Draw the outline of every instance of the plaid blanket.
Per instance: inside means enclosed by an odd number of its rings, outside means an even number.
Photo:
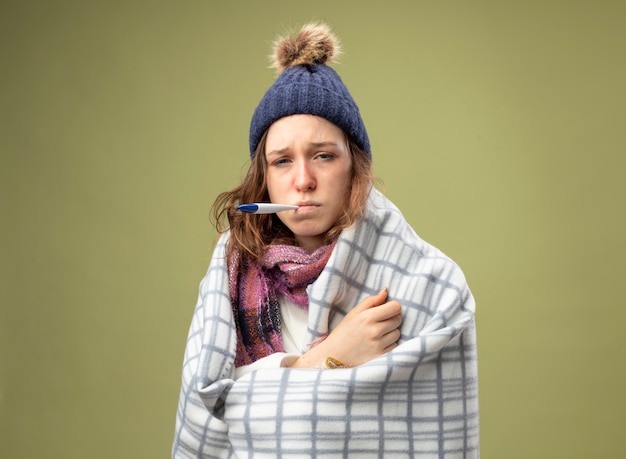
[[[400,345],[392,351],[358,367],[328,370],[279,368],[256,370],[235,381],[234,374],[236,335],[229,297],[227,269],[224,256],[227,233],[219,241],[207,273],[200,286],[199,297],[189,332],[182,371],[182,381],[172,453],[173,458],[271,458],[336,457],[381,458],[478,458],[478,393],[474,311],[474,301],[460,268],[440,251],[418,237],[397,208],[377,190],[372,189],[364,221],[342,233],[326,266],[319,277],[307,290],[310,298],[307,343],[313,342],[333,329],[349,310],[367,295],[373,295],[387,285],[390,299],[398,300],[403,307]]]

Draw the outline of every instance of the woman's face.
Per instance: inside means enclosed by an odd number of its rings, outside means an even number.
[[[282,118],[272,124],[267,133],[265,151],[267,166],[267,189],[272,203],[299,205],[298,209],[281,212],[277,214],[280,219],[294,234],[296,239],[301,246],[311,251],[323,245],[325,233],[334,225],[346,206],[351,184],[352,158],[344,133],[339,127],[318,116],[298,114]]]

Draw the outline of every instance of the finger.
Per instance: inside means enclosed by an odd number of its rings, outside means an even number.
[[[389,318],[383,321],[379,322],[379,326],[378,330],[379,332],[379,336],[384,336],[387,334],[399,329],[402,322],[401,316],[397,315]]]
[[[397,341],[395,342],[394,342],[388,346],[383,350],[383,354],[387,353],[392,350],[399,346],[398,345]]]
[[[389,347],[393,347],[397,346],[397,343],[401,336],[401,331],[397,328],[382,336],[381,340],[381,344],[382,344],[386,352]]]
[[[353,308],[353,311],[357,311],[360,312],[380,305],[384,303],[387,298],[388,292],[386,287],[381,290],[381,291],[374,295],[369,296],[364,299]]]
[[[402,311],[401,306],[397,301],[389,301],[391,302],[384,303],[371,310],[374,320],[379,321],[384,321],[390,318],[400,315]]]

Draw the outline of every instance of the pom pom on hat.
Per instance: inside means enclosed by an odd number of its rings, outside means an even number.
[[[274,51],[270,58],[272,61],[272,67],[276,69],[279,74],[288,68],[298,65],[308,65],[332,63],[335,57],[340,54],[340,44],[327,25],[323,24],[308,24],[303,26],[298,35],[294,37],[288,36],[279,38],[274,44]]]
[[[303,27],[295,37],[288,36],[280,38],[275,42],[271,65],[279,74],[278,78],[268,90],[256,108],[251,121],[250,132],[250,156],[254,155],[260,139],[273,122],[283,117],[298,114],[309,114],[323,117],[339,127],[364,151],[371,157],[369,139],[357,105],[338,74],[326,64],[331,62],[342,52],[339,43],[326,24],[308,24]]]

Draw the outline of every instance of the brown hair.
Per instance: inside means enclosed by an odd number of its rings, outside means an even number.
[[[267,163],[264,152],[267,132],[260,140],[245,177],[240,185],[219,195],[212,207],[212,215],[218,232],[223,233],[230,229],[230,237],[226,253],[228,260],[234,251],[238,251],[242,257],[256,262],[261,258],[267,245],[274,243],[290,244],[297,245],[294,235],[280,220],[275,214],[249,214],[235,210],[240,203],[263,202],[270,201],[266,185]],[[327,233],[325,242],[330,243],[338,237],[342,230],[358,222],[363,216],[366,201],[374,182],[371,161],[367,153],[358,148],[356,143],[348,138],[348,145],[352,158],[352,166],[351,189],[347,205],[335,224]]]

